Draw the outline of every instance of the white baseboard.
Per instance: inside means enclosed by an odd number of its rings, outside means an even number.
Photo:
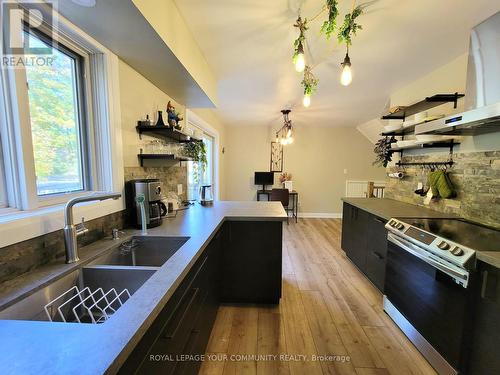
[[[342,218],[342,213],[313,213],[303,212],[299,212],[298,215],[299,218]]]

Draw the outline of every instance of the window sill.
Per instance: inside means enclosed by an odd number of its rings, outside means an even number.
[[[64,228],[64,204],[28,211],[21,211],[9,208],[0,210],[0,248],[4,247],[56,231]],[[86,221],[105,216],[125,209],[124,203],[124,199],[84,203],[78,205],[73,208],[74,212],[75,221],[79,222],[79,218],[84,217]]]

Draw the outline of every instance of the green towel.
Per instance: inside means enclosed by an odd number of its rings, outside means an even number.
[[[447,199],[456,197],[456,193],[454,188],[449,178],[448,174],[441,170],[440,171],[430,172],[428,178],[428,182],[433,194],[433,196],[440,197]]]

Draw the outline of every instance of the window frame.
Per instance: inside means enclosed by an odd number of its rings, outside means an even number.
[[[8,207],[8,199],[6,186],[5,179],[4,163],[3,158],[2,147],[1,138],[1,134],[0,137],[0,210]]]
[[[219,153],[220,145],[220,136],[218,131],[198,115],[190,109],[186,109],[187,127],[193,127],[201,131],[208,136],[212,138],[213,142],[212,143],[212,189],[214,196],[214,200],[220,200],[220,186],[219,188],[220,177],[219,173],[220,169],[220,157]]]
[[[0,69],[0,128],[8,206],[0,209],[0,248],[62,229],[64,225],[64,205],[71,197],[79,194],[63,195],[51,201],[43,201],[38,199],[36,190],[33,154],[29,155],[22,151],[27,147],[32,147],[29,119],[26,113],[20,109],[27,97],[20,94],[19,86],[27,83],[25,73],[19,69]],[[90,155],[98,155],[91,158],[89,167],[91,171],[92,191],[104,190],[124,193],[123,147],[122,140],[119,74],[119,59],[114,53],[60,15],[56,15],[54,40],[64,39],[72,49],[76,47],[88,54],[85,66],[85,77],[93,84],[85,87],[88,99],[85,104],[88,108],[90,126],[88,147]],[[74,209],[75,218],[85,217],[86,221],[121,211],[125,209],[125,199],[94,202],[78,205]],[[51,8],[39,7],[41,13],[52,12]],[[80,194],[88,194],[89,190]]]
[[[64,202],[73,197],[79,196],[92,190],[94,184],[92,180],[91,157],[91,144],[89,135],[92,129],[92,124],[90,120],[92,111],[92,107],[86,104],[90,101],[86,98],[89,93],[90,80],[88,78],[89,62],[88,53],[64,37],[59,37],[53,48],[75,60],[75,82],[76,86],[75,90],[77,106],[78,128],[79,150],[81,154],[82,184],[83,188],[79,190],[41,195],[36,194],[41,207],[48,206]],[[49,35],[50,31],[46,27],[41,30],[31,29],[25,23],[24,32],[32,34],[43,42],[53,45],[54,41]],[[25,94],[28,98],[28,108],[24,109],[29,114],[29,86],[27,85]],[[30,131],[31,129],[31,116],[30,118]],[[30,150],[34,155],[34,149]],[[35,189],[36,187],[36,176],[35,178]]]

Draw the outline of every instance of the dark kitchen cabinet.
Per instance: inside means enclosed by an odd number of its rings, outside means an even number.
[[[200,356],[204,354],[217,313],[220,302],[279,303],[281,291],[282,221],[226,221],[198,259],[155,320],[119,370],[119,374],[174,375],[197,375],[201,363]],[[155,355],[162,359],[155,361],[149,359]]]
[[[475,375],[493,375],[500,374],[500,359],[499,355],[500,339],[500,270],[495,267],[478,261],[478,269],[481,280],[476,293],[475,314],[475,324],[473,330],[473,339],[470,347],[471,353],[468,374]]]
[[[201,363],[197,361],[176,361],[181,356],[191,356],[204,354],[205,350],[216,315],[219,303],[220,277],[221,243],[222,232],[219,232],[209,244],[190,271],[119,371],[122,374],[160,374],[164,375],[173,374],[196,374]],[[154,361],[150,360],[150,356],[162,355],[164,360]]]
[[[278,304],[281,297],[282,267],[282,221],[268,221],[264,222],[252,221],[229,221],[224,224],[222,271],[223,282],[221,292],[222,302],[235,303],[263,303]]]
[[[372,282],[382,292],[385,280],[385,273],[387,246],[387,232],[385,228],[386,221],[379,217],[347,203],[343,203],[343,207],[342,232],[341,245],[346,254],[349,258]]]

